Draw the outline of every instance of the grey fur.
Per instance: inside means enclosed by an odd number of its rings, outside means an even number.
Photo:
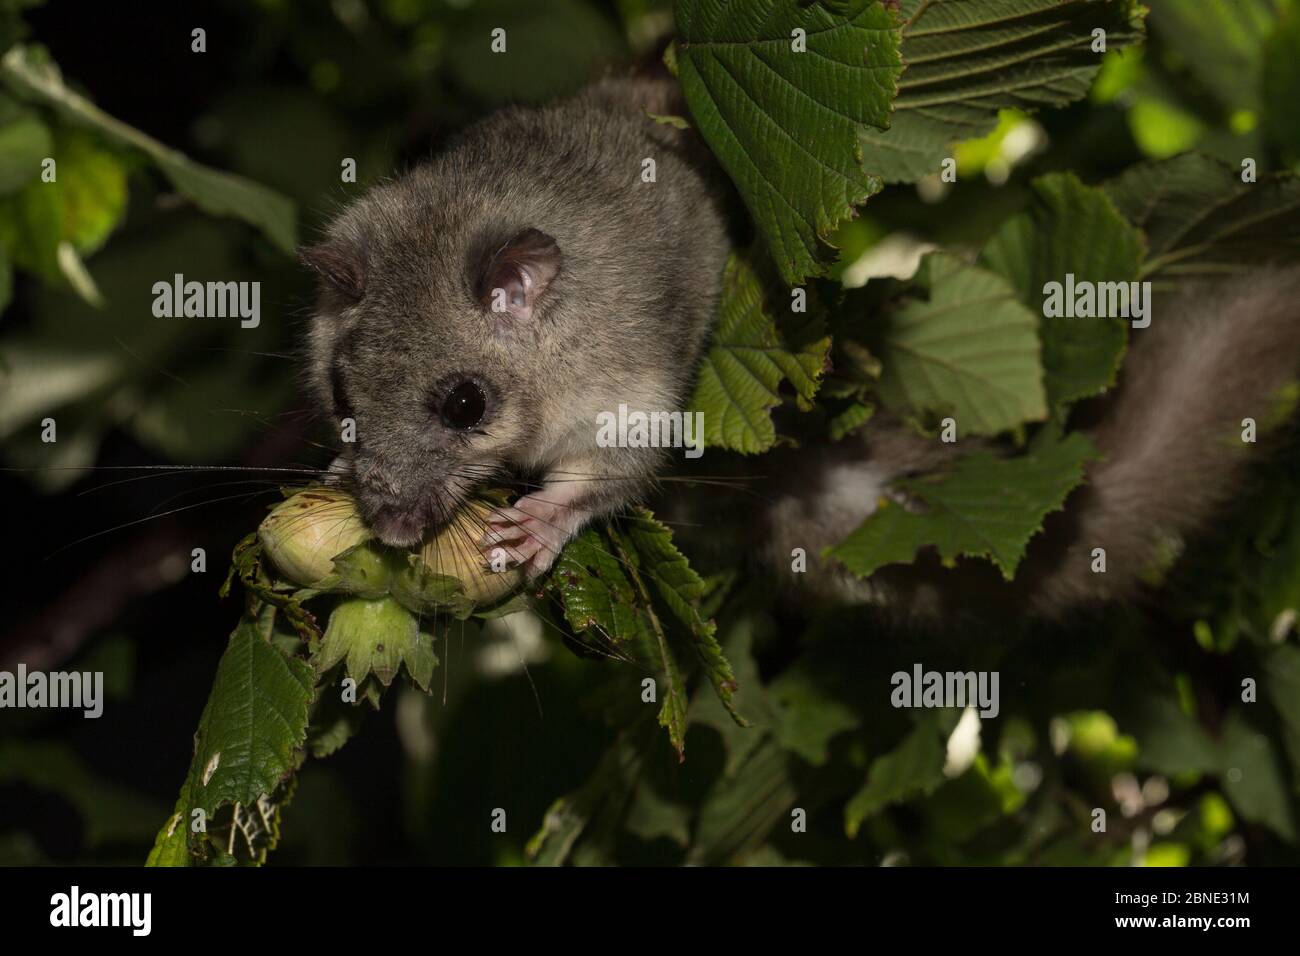
[[[645,411],[681,409],[709,328],[728,245],[719,191],[691,135],[654,122],[644,114],[680,112],[671,82],[612,79],[595,84],[574,97],[541,108],[505,108],[468,129],[441,155],[370,192],[344,210],[328,229],[327,262],[351,256],[360,261],[365,289],[358,302],[325,280],[310,331],[311,383],[326,408],[351,412],[358,426],[350,463],[363,515],[389,543],[405,544],[447,519],[468,489],[512,467],[540,474],[565,511],[547,517],[559,544],[587,518],[617,510],[639,496],[662,465],[661,450],[596,448],[596,414],[624,404]],[[498,323],[474,296],[475,272],[491,251],[524,229],[539,229],[557,242],[563,262],[530,323]],[[489,396],[490,410],[479,433],[457,432],[444,427],[430,409],[430,390],[458,375],[474,376]],[[348,409],[338,408],[330,373],[337,362]],[[642,159],[655,159],[657,182],[641,182]]]
[[[469,129],[442,155],[366,195],[338,216],[310,263],[326,276],[310,333],[311,381],[324,406],[357,421],[357,442],[346,461],[365,517],[389,543],[408,544],[447,520],[469,489],[512,468],[542,474],[544,486],[512,518],[542,544],[524,556],[538,573],[583,522],[637,501],[665,463],[662,450],[597,448],[595,415],[623,404],[645,411],[680,409],[695,370],[715,307],[728,244],[721,198],[727,193],[694,137],[649,120],[644,113],[681,113],[673,83],[609,79],[550,107],[505,109]],[[1119,387],[1094,408],[1096,423],[1085,429],[1105,456],[1032,544],[1017,580],[1009,587],[984,562],[962,561],[956,573],[923,555],[913,566],[884,568],[864,583],[818,557],[864,519],[896,478],[939,470],[960,450],[920,436],[883,414],[845,444],[774,451],[763,469],[776,477],[752,543],[780,576],[824,597],[884,604],[905,615],[995,607],[1051,616],[1081,605],[1133,598],[1161,543],[1192,536],[1232,497],[1257,446],[1241,445],[1241,418],[1269,419],[1271,398],[1300,366],[1300,271],[1269,272],[1192,290],[1162,304],[1150,329],[1136,331]],[[528,323],[498,322],[475,296],[476,272],[494,249],[527,228],[555,239],[563,264]],[[440,383],[464,376],[480,381],[490,400],[489,416],[475,434],[446,429],[429,406]],[[807,575],[789,575],[790,550],[802,546],[812,562]],[[1091,552],[1106,548],[1108,573],[1091,573]],[[656,159],[657,183],[641,182],[641,161]]]
[[[1191,287],[1159,303],[1151,328],[1135,331],[1117,389],[1080,413],[1094,421],[1083,428],[1104,456],[1087,470],[1087,483],[1070,496],[1063,511],[1050,516],[1041,535],[1033,540],[1016,580],[1007,586],[987,562],[962,560],[956,570],[942,569],[930,554],[910,566],[886,567],[863,582],[818,556],[823,548],[838,543],[874,510],[876,501],[896,478],[938,470],[957,450],[914,434],[886,416],[868,424],[851,443],[804,451],[771,470],[784,476],[765,515],[760,545],[769,563],[783,579],[821,598],[885,605],[904,617],[954,613],[1024,611],[1049,618],[1079,607],[1133,599],[1141,593],[1144,574],[1157,565],[1162,545],[1176,549],[1208,524],[1243,487],[1245,468],[1269,446],[1264,427],[1275,413],[1277,393],[1300,372],[1300,270],[1266,270],[1241,278]],[[790,551],[803,546],[810,558],[807,574],[789,574]],[[1255,418],[1262,432],[1258,444],[1242,443],[1242,419]],[[1092,572],[1093,548],[1106,549],[1106,573]]]

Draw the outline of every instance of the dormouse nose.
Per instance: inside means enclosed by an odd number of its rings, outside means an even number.
[[[353,479],[360,492],[378,495],[392,499],[398,499],[402,494],[402,484],[398,471],[380,456],[359,452],[354,459],[352,465]]]

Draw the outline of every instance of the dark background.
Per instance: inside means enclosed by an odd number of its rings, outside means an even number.
[[[104,290],[129,289],[100,311],[80,303],[66,287],[19,275],[0,339],[74,343],[83,333],[127,368],[112,389],[89,390],[57,411],[61,435],[85,437],[86,451],[73,472],[45,469],[34,423],[5,443],[0,499],[4,504],[4,595],[0,669],[24,659],[32,669],[105,669],[113,692],[99,721],[64,712],[0,712],[0,863],[141,862],[175,799],[218,658],[239,614],[238,600],[216,598],[230,550],[278,497],[274,481],[235,486],[223,475],[146,476],[101,469],[165,464],[324,465],[331,457],[299,386],[295,354],[311,286],[294,262],[244,225],[178,206],[160,175],[137,165],[129,170],[129,206],[90,270]],[[656,58],[671,28],[667,3],[564,0],[455,4],[432,0],[109,4],[56,1],[27,12],[31,41],[45,45],[66,76],[108,113],[213,167],[235,171],[280,191],[299,204],[301,237],[311,238],[330,211],[371,183],[427,156],[448,133],[502,103],[561,94],[607,67]],[[527,675],[483,676],[476,663],[484,638],[472,633],[445,643],[434,695],[421,712],[437,743],[436,763],[420,763],[399,731],[395,691],[339,755],[308,765],[287,815],[277,863],[515,863],[551,801],[581,785],[614,735],[583,702],[614,665],[577,659],[553,639]],[[911,186],[889,189],[841,237],[845,265],[883,236],[899,232],[941,243],[976,245],[1023,201],[1030,177],[1066,167],[1093,183],[1160,151],[1133,135],[1132,104],[1176,102],[1201,124],[1194,144],[1232,157],[1256,146],[1257,133],[1232,134],[1231,116],[1187,71],[1156,31],[1142,78],[1116,76],[1113,92],[1038,117],[1044,146],[1016,162],[1005,185],[982,178],[989,147],[963,156],[963,184],[939,202],[921,201]],[[195,275],[251,275],[263,280],[262,327],[245,336],[235,324],[189,329],[182,340],[159,344],[149,339],[146,289],[170,273],[169,255]],[[548,38],[547,57],[488,68],[458,40],[502,19]],[[691,759],[678,773],[681,793],[694,794],[718,776],[724,757],[715,732],[692,728]],[[1056,646],[1025,653],[1025,667],[1055,670],[1064,681],[1093,665]],[[1294,851],[1259,828],[1242,828],[1259,860],[1294,861]],[[671,861],[676,851],[667,841],[626,839],[623,860]],[[509,808],[510,836],[496,841],[485,822],[496,805]],[[1016,862],[1009,836],[981,850],[983,860]],[[1085,792],[1096,783],[1087,767],[1067,772],[1068,785]],[[360,183],[339,183],[339,159],[356,157]],[[187,571],[192,547],[206,548],[208,572]],[[207,53],[189,51],[194,26],[207,30]],[[760,662],[770,674],[790,655],[778,649]],[[860,846],[848,858],[879,863],[875,846]],[[840,825],[829,799],[820,814],[831,833]],[[1211,788],[1198,783],[1186,792],[1189,807]],[[160,414],[182,424],[179,432],[153,426]],[[1220,861],[1191,837],[1198,862]],[[1179,609],[1171,617],[1181,629],[1196,615]],[[666,744],[653,759],[672,761]],[[135,411],[118,410],[125,393]]]

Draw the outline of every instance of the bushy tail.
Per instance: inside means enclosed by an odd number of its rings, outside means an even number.
[[[796,603],[812,598],[881,605],[906,618],[945,616],[964,612],[1055,617],[1076,608],[1136,597],[1149,570],[1205,525],[1241,490],[1249,462],[1281,444],[1285,436],[1267,429],[1278,415],[1280,392],[1300,371],[1300,269],[1268,271],[1187,289],[1156,302],[1149,328],[1134,330],[1119,384],[1107,395],[1075,410],[1077,423],[1104,456],[1089,467],[1086,484],[1076,489],[1030,545],[1013,585],[1007,586],[993,567],[982,561],[962,561],[954,571],[941,567],[934,555],[922,554],[913,564],[888,566],[861,581],[833,562],[805,575],[777,574],[777,580],[797,583]],[[755,546],[773,568],[785,570],[793,547],[803,547],[811,557],[840,540],[871,512],[878,497],[899,477],[942,469],[953,451],[882,415],[862,429],[853,441],[825,448],[801,448],[775,463],[771,497]],[[1244,419],[1257,422],[1258,442],[1243,442]],[[1105,550],[1105,573],[1094,572],[1096,548]]]
[[[1267,430],[1280,411],[1281,390],[1300,372],[1300,269],[1257,272],[1243,278],[1188,288],[1158,304],[1149,328],[1132,332],[1132,346],[1117,389],[1094,408],[1095,423],[1085,429],[1104,457],[1089,469],[1087,484],[1075,492],[1030,550],[1019,585],[1033,610],[1050,615],[1080,604],[1132,597],[1145,573],[1157,564],[1163,546],[1185,540],[1207,524],[1239,492],[1247,465],[1283,439]],[[1093,549],[1105,548],[1106,573],[1094,573]],[[1248,418],[1257,424],[1258,441],[1244,441]]]

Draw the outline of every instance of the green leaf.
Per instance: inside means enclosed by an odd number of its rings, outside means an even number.
[[[1206,125],[1192,113],[1156,94],[1140,92],[1135,93],[1127,110],[1127,121],[1132,135],[1142,154],[1151,159],[1167,159],[1195,148],[1207,135]]]
[[[854,401],[831,418],[829,422],[829,433],[832,440],[839,441],[851,434],[872,418],[875,408],[872,404]]]
[[[380,709],[384,687],[373,673],[358,680],[354,688],[349,689],[342,680],[318,685],[316,699],[311,709],[305,747],[312,757],[322,759],[338,751],[361,729],[367,710],[362,704],[369,704],[372,712]],[[402,656],[409,677],[425,694],[429,693],[432,671],[438,662],[432,651],[433,637],[421,631],[413,644],[406,647]],[[293,640],[293,635],[278,634],[279,638]]]
[[[440,662],[433,650],[434,636],[422,630],[417,633],[415,643],[403,653],[403,663],[412,682],[426,694],[431,693],[432,672]]]
[[[576,791],[555,801],[546,812],[540,829],[529,841],[525,849],[526,856],[534,865],[553,866],[563,864],[571,855],[575,846],[590,824],[601,816],[621,807],[635,788],[644,762],[644,749],[634,735],[625,732],[613,745],[607,748],[589,779]]]
[[[1280,717],[1282,726],[1282,739],[1291,763],[1294,788],[1300,792],[1300,649],[1288,644],[1276,646],[1269,651],[1265,659],[1265,670],[1261,680],[1262,693]]]
[[[99,145],[95,138],[75,128],[56,129],[51,149],[58,178],[48,183],[37,176],[16,193],[0,199],[0,244],[16,264],[55,283],[63,276],[88,303],[99,304],[99,295],[81,263],[79,254],[98,250],[121,219],[127,203],[126,172],[117,156]]]
[[[51,107],[67,120],[92,130],[110,141],[144,154],[163,172],[178,190],[208,214],[235,217],[259,229],[284,252],[292,253],[297,243],[296,206],[282,195],[241,177],[197,164],[180,153],[105,113],[66,85],[57,67],[41,49],[18,46],[8,51],[0,61],[0,76],[19,96]]]
[[[842,732],[857,728],[862,723],[853,709],[820,686],[806,669],[796,666],[776,678],[769,687],[767,696],[776,711],[775,729],[777,738],[782,747],[816,766],[823,766],[829,758],[829,746],[832,739]]]
[[[755,626],[754,616],[746,615],[732,622],[725,634],[724,650],[727,658],[734,661],[737,675],[736,704],[752,719],[741,726],[718,695],[700,690],[693,696],[688,714],[690,727],[705,726],[717,732],[726,748],[726,759],[722,769],[724,775],[733,776],[755,748],[761,744],[776,717],[761,681],[758,666],[752,655]]]
[[[977,452],[960,460],[949,473],[927,479],[908,479],[898,486],[925,506],[924,513],[916,513],[886,499],[879,502],[876,511],[841,543],[827,552],[844,563],[853,573],[865,577],[886,564],[911,562],[920,548],[933,545],[945,562],[952,563],[960,555],[987,557],[998,566],[1006,580],[1011,580],[1030,540],[1041,528],[1044,516],[1061,508],[1068,493],[1082,481],[1084,463],[1096,457],[1095,449],[1082,434],[1073,433],[1061,440],[1039,441],[1023,456],[1002,459],[989,450]]]
[[[101,311],[68,296],[65,289],[29,285],[26,302],[32,321],[10,331],[6,352],[24,356],[0,372],[6,379],[0,407],[0,434],[9,434],[8,452],[17,447],[26,426],[53,411],[63,418],[72,413],[85,420],[86,452],[93,458],[102,431],[116,426],[132,429],[155,410],[165,409],[167,430],[178,438],[168,448],[209,447],[211,435],[230,435],[218,457],[234,455],[260,424],[242,395],[258,395],[270,380],[284,377],[267,374],[267,359],[243,351],[277,349],[273,322],[247,331],[235,323],[221,333],[212,324],[153,319],[151,283],[140,281],[140,276],[170,276],[177,272],[218,275],[228,280],[267,279],[266,270],[258,270],[202,216],[156,214],[145,230],[136,230],[104,248],[95,258],[95,274],[108,305]],[[221,353],[221,360],[202,360],[205,345],[219,343],[239,350]],[[54,446],[37,444],[42,451],[29,463],[46,467]],[[183,365],[192,389],[163,375]],[[233,394],[241,394],[240,413],[229,410]],[[242,374],[240,381],[216,374],[238,368]],[[263,404],[261,410],[269,416],[284,405]],[[203,391],[208,400],[200,407],[193,393]],[[225,390],[215,399],[218,376]],[[263,297],[272,296],[268,282],[263,283]],[[178,414],[177,407],[189,408],[194,414]],[[285,381],[269,387],[284,392]]]
[[[302,606],[301,592],[290,594],[278,589],[276,583],[269,575],[263,561],[263,549],[256,531],[246,536],[235,547],[227,576],[218,592],[221,597],[227,597],[236,576],[246,589],[259,600],[275,607],[281,616],[276,621],[292,627],[302,640],[313,646],[321,638],[314,614]]]
[[[883,403],[896,411],[916,414],[953,415],[961,434],[994,434],[1047,416],[1036,316],[1021,303],[1007,281],[994,273],[966,264],[950,254],[935,251],[924,258],[914,280],[924,297],[907,299],[898,307],[877,318],[864,334],[868,345],[884,366],[877,391]]]
[[[784,819],[788,827],[790,808],[796,804],[799,794],[790,776],[787,756],[769,735],[750,752],[735,774],[718,776],[700,809],[691,848],[686,859],[691,864],[729,864],[762,845],[771,831]]]
[[[1300,126],[1295,117],[1296,105],[1300,100],[1300,29],[1300,7],[1292,4],[1279,19],[1274,32],[1265,44],[1263,76],[1263,125],[1270,138],[1279,146],[1287,160],[1293,164],[1300,163]]]
[[[733,255],[724,271],[722,296],[713,335],[688,408],[703,412],[705,445],[751,454],[768,450],[777,439],[769,411],[781,402],[780,384],[788,380],[800,400],[810,402],[816,393],[830,344],[818,309],[810,302],[810,311],[798,317],[803,324],[795,330],[781,326],[769,312],[764,285],[747,256]]]
[[[515,0],[478,0],[455,22],[439,50],[446,59],[446,68],[458,87],[487,103],[542,102],[575,90],[609,64],[626,58],[624,42],[606,14],[585,0],[549,0],[546,4],[520,3]],[[492,53],[493,29],[505,30],[507,47],[503,54]]]
[[[1265,825],[1288,841],[1295,841],[1296,833],[1285,778],[1280,766],[1281,760],[1270,739],[1248,724],[1238,711],[1229,711],[1221,729],[1222,771],[1223,789],[1238,814],[1245,819]]]
[[[1256,109],[1260,104],[1264,42],[1274,27],[1279,0],[1161,0],[1150,5],[1150,27],[1164,45],[1177,51],[1178,59],[1199,81],[1206,93],[1218,100],[1223,110]],[[1290,56],[1297,56],[1294,46]]]
[[[701,617],[699,607],[708,587],[673,544],[670,531],[649,512],[642,509],[630,517],[621,528],[588,529],[568,543],[548,580],[548,586],[560,599],[566,620],[582,645],[597,654],[654,666],[663,677],[658,690],[661,706],[659,718],[679,756],[684,754],[687,704],[683,677],[669,639],[669,630],[679,631],[690,643],[721,703],[737,724],[746,725],[736,710],[733,697],[737,685],[733,671],[716,638],[714,623]],[[667,609],[670,617],[661,619],[655,603]]]
[[[45,124],[31,111],[24,108],[8,97],[0,96],[0,195],[11,193],[40,175],[42,161],[52,155],[52,140]]]
[[[70,129],[56,131],[55,151],[62,194],[62,219],[61,238],[71,242],[78,253],[89,254],[101,247],[124,214],[127,200],[126,170],[114,152],[103,148],[93,136]]]
[[[1194,718],[1183,712],[1172,695],[1163,695],[1138,704],[1126,726],[1138,741],[1138,765],[1171,776],[1192,772],[1218,774],[1226,795],[1242,818],[1264,824],[1289,841],[1296,837],[1281,755],[1272,741],[1249,724],[1238,709],[1227,712],[1215,741]],[[1273,655],[1266,666],[1263,685],[1285,722],[1295,717],[1294,698],[1285,697],[1297,675],[1295,655]],[[1289,736],[1282,741],[1287,747],[1295,744]]]
[[[866,783],[853,796],[845,807],[846,832],[850,839],[855,838],[862,823],[886,807],[934,791],[944,780],[945,745],[936,721],[927,715],[894,750],[874,760],[869,769]]]
[[[653,609],[649,605],[647,596],[644,608],[644,616],[647,622],[646,630],[652,647],[656,653],[664,684],[659,690],[661,705],[657,719],[658,724],[667,731],[670,742],[678,754],[679,761],[685,761],[685,746],[687,699],[683,677],[673,651]]]
[[[684,627],[708,678],[724,707],[738,725],[747,727],[748,723],[737,711],[733,699],[737,686],[735,675],[717,640],[715,622],[701,619],[698,605],[705,593],[705,583],[673,544],[671,531],[644,509],[640,509],[625,523],[624,533],[636,551],[636,562],[641,573],[653,583],[664,602]]]
[[[432,656],[430,635],[420,632],[416,618],[396,600],[389,598],[372,599],[357,598],[341,601],[332,612],[319,649],[312,659],[312,666],[320,676],[341,661],[345,661],[346,673],[360,685],[371,673],[385,688],[390,685],[404,662],[411,676],[427,691],[430,675],[436,660]]]
[[[662,624],[651,603],[651,597],[638,572],[631,544],[624,544],[614,531],[589,529],[566,545],[549,580],[549,586],[560,597],[565,617],[581,643],[600,654],[655,667],[662,676],[657,692],[661,705],[657,722],[666,729],[679,758],[684,760],[686,699],[682,675]]]
[[[648,640],[643,619],[634,606],[635,597],[632,584],[604,536],[594,528],[589,528],[568,543],[557,560],[555,569],[548,581],[550,588],[560,598],[565,618],[577,636],[602,653],[636,653]]]
[[[1036,199],[1030,211],[1006,222],[985,246],[979,264],[1009,278],[1022,302],[1041,315],[1047,282],[1065,283],[1067,273],[1082,282],[1131,282],[1137,278],[1144,251],[1142,234],[1124,219],[1103,190],[1083,185],[1071,172],[1041,177],[1032,183]],[[1048,401],[1055,406],[1099,393],[1114,384],[1127,344],[1127,325],[1119,318],[1084,319],[1042,316],[1041,327],[1044,379]]]
[[[1218,278],[1228,271],[1247,272],[1265,263],[1300,259],[1300,178],[1290,174],[1264,176],[1254,183],[1243,183],[1240,170],[1199,154],[1188,154],[1165,161],[1145,163],[1131,168],[1104,186],[1121,213],[1145,233],[1150,251],[1140,276],[1164,286],[1193,277]]]
[[[1174,695],[1150,692],[1132,704],[1133,712],[1124,722],[1126,732],[1131,733],[1138,743],[1137,765],[1170,776],[1216,771],[1219,764],[1217,745],[1194,718],[1183,711]]]
[[[255,622],[245,619],[237,626],[222,657],[195,736],[194,756],[171,820],[161,830],[149,859],[150,865],[177,865],[208,853],[198,834],[191,833],[192,810],[202,809],[209,823],[222,805],[256,806],[260,798],[272,795],[297,767],[297,754],[305,740],[313,683],[312,670],[305,662],[288,657],[260,636]]]
[[[12,296],[12,267],[2,245],[0,245],[0,314],[8,305]],[[0,376],[5,382],[7,392],[10,386],[11,376],[0,362]],[[0,431],[5,430],[5,419],[10,416],[1,416],[0,421]]]
[[[157,819],[166,809],[154,800],[93,773],[70,746],[50,741],[9,739],[0,743],[0,784],[20,783],[42,793],[56,794],[76,808],[84,830],[85,842],[90,849],[117,843],[127,844],[147,841],[157,827]]]
[[[306,746],[313,758],[322,759],[338,751],[359,731],[366,712],[359,704],[367,698],[359,691],[356,701],[344,701],[338,688],[322,688],[319,702],[312,715]]]
[[[23,20],[22,13],[24,9],[42,5],[45,0],[0,0],[0,53],[4,52],[27,35],[28,29]]]
[[[899,80],[892,123],[887,131],[865,130],[860,135],[864,168],[888,182],[913,182],[937,170],[956,141],[983,137],[995,127],[999,110],[1013,108],[1029,111],[1066,104],[1086,95],[1103,57],[1092,51],[1093,29],[1106,29],[1108,51],[1124,47],[1141,40],[1141,7],[1132,0],[927,0],[904,5],[901,52],[906,69]]]
[[[661,796],[643,775],[633,794],[624,823],[624,830],[643,840],[650,841],[661,838],[669,839],[683,847],[690,843],[689,825],[691,814],[690,808]]]
[[[57,258],[57,250],[62,238],[62,205],[60,188],[55,184],[43,184],[38,181],[29,184],[14,194],[0,198],[0,249],[14,265],[39,275],[48,281],[57,282],[60,275]]]
[[[674,10],[677,32],[676,68],[695,124],[735,183],[766,239],[783,280],[792,285],[823,271],[834,255],[829,242],[838,224],[882,187],[880,180],[862,170],[857,138],[863,124],[887,127],[900,64],[894,17],[874,0],[837,5],[822,3],[774,3],[764,0],[677,0]],[[805,30],[807,51],[795,52],[792,30]]]
[[[281,194],[239,176],[197,164],[178,152],[158,145],[146,151],[176,188],[209,215],[234,217],[257,228],[283,252],[292,253],[297,244],[297,214],[295,205]]]
[[[679,130],[686,130],[691,128],[690,123],[683,117],[675,115],[654,114],[646,112],[647,117],[659,125],[666,125]]]
[[[187,843],[188,826],[185,815],[188,811],[189,803],[188,783],[182,790],[177,809],[156,835],[154,844],[147,857],[145,865],[149,867],[184,867],[195,865],[196,861],[190,854]]]
[[[372,541],[363,541],[332,558],[333,574],[312,587],[323,590],[336,590],[364,598],[379,598],[388,594],[392,581],[394,568],[397,563],[392,555]]]
[[[435,573],[423,560],[419,553],[399,554],[395,558],[404,561],[404,565],[395,570],[390,580],[392,597],[417,616],[444,612],[462,620],[468,617],[476,608],[465,592],[465,587],[461,580],[451,575]]]

